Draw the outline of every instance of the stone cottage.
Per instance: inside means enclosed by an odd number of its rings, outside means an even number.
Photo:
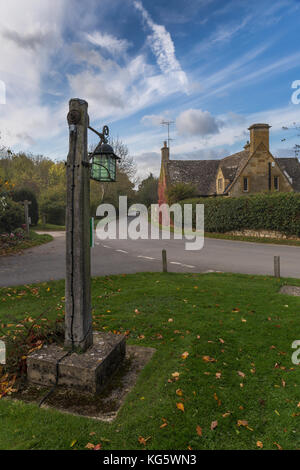
[[[300,164],[297,158],[275,158],[269,150],[269,130],[271,126],[267,124],[254,124],[249,127],[251,141],[247,143],[242,151],[218,160],[170,160],[169,151],[166,142],[161,150],[161,168],[159,184],[159,203],[167,202],[167,191],[169,187],[177,183],[185,183],[192,184],[196,189],[198,196],[239,196],[261,192],[276,191],[288,192],[295,191],[300,192]]]

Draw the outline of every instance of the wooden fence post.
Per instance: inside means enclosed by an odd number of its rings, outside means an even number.
[[[163,272],[168,272],[167,267],[167,254],[165,249],[163,249],[162,252],[162,258]]]
[[[280,278],[280,256],[274,256],[274,275],[276,278]]]
[[[32,203],[31,201],[26,200],[21,203],[24,205],[25,222],[26,226],[26,233],[28,237],[30,233],[30,229],[29,212],[29,205],[33,204]]]

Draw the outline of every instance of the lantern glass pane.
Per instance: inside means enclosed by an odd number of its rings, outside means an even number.
[[[107,155],[96,155],[93,159],[91,171],[91,178],[101,182],[110,182],[111,180],[109,170],[109,159]]]

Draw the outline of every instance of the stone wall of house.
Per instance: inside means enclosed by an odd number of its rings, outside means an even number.
[[[223,194],[223,193],[225,189],[225,181],[223,173],[221,168],[220,167],[217,173],[216,180],[216,193],[219,194]],[[219,186],[219,181],[222,184],[220,185]]]
[[[167,180],[166,169],[164,164],[162,164],[161,169],[158,185],[158,203],[159,205],[168,203],[167,202]]]
[[[278,165],[270,153],[263,144],[260,144],[250,159],[229,193],[230,196],[234,196],[236,197],[249,194],[261,192],[269,192],[269,163],[271,163],[271,191],[275,191],[274,184],[274,176],[278,177],[279,187],[279,191],[284,192],[289,192],[293,190],[289,182],[280,169]],[[244,178],[248,178],[248,191],[244,191]]]

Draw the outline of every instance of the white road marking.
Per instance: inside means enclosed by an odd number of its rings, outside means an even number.
[[[116,252],[126,253],[127,255],[128,252],[124,250],[119,249],[115,251],[118,251]]]
[[[105,245],[101,245],[105,248],[109,248],[110,249],[112,247]]]
[[[183,267],[191,268],[195,268],[195,266],[189,265],[184,264],[179,262],[170,262],[170,264],[179,265]]]
[[[150,257],[139,255],[138,258],[141,258],[151,260],[155,260],[155,258],[151,257]]]

